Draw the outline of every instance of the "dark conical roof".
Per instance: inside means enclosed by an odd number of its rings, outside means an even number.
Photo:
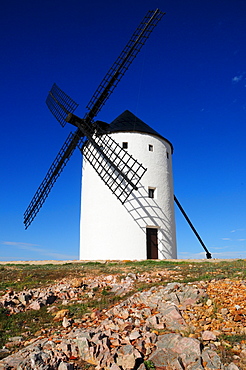
[[[118,132],[139,132],[146,133],[159,137],[164,140],[168,142],[171,146],[173,153],[173,147],[171,143],[165,138],[152,128],[141,120],[128,110],[126,110],[121,114],[109,124],[109,133]]]

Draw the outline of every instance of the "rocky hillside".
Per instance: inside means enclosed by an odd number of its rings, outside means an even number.
[[[7,288],[0,297],[0,305],[7,316],[14,317],[31,312],[38,314],[42,310],[52,315],[53,325],[41,328],[31,337],[27,337],[26,331],[15,337],[10,336],[0,351],[0,355],[4,357],[0,362],[0,369],[34,370],[70,370],[96,368],[118,370],[122,369],[205,370],[242,370],[246,368],[246,285],[244,280],[236,278],[211,279],[187,283],[175,281],[180,273],[180,268],[172,270],[159,269],[141,273],[129,272],[117,274],[102,274],[95,276],[91,274],[83,277],[63,278],[50,285],[17,291]],[[84,305],[86,300],[95,299],[100,292],[99,301],[108,296],[116,298],[114,304],[110,304],[108,308],[103,308],[104,304],[93,307],[80,315],[74,315],[72,308]],[[25,325],[28,331],[28,321]]]

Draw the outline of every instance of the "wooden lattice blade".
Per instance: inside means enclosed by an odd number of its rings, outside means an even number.
[[[24,221],[26,230],[30,225],[42,206],[49,194],[54,184],[64,168],[78,144],[84,139],[80,137],[80,133],[78,130],[74,133],[70,133],[56,157],[48,171],[45,177],[32,199],[29,205],[24,214]]]
[[[87,121],[91,121],[98,113],[109,97],[137,55],[138,54],[153,30],[162,17],[165,13],[161,12],[158,8],[154,11],[148,11],[147,13],[133,34],[130,40],[121,53],[107,73],[92,97],[90,101],[87,106],[89,111],[84,117]]]
[[[46,103],[48,107],[51,112],[62,126],[64,127],[66,123],[66,118],[69,113],[73,113],[78,106],[78,104],[69,96],[54,83],[50,91],[46,100]]]
[[[83,155],[93,167],[102,180],[111,191],[121,202],[123,204],[131,194],[133,190],[137,190],[137,187],[140,181],[147,169],[125,150],[113,139],[109,135],[106,134],[98,136],[92,138],[87,141],[83,148]]]

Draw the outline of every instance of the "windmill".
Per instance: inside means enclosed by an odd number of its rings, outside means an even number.
[[[164,14],[161,10],[157,9],[147,13],[133,34],[128,43],[107,73],[87,105],[88,112],[81,119],[73,113],[79,105],[55,84],[51,88],[46,101],[48,108],[62,126],[69,123],[76,127],[76,131],[69,134],[24,214],[24,222],[26,230],[33,221],[77,146],[83,155],[84,167],[82,193],[81,239],[80,259],[123,259],[156,258],[176,258],[176,243],[173,198],[172,173],[171,164],[172,144],[128,111],[125,112],[110,124],[94,119],[110,96],[121,79]],[[149,152],[161,155],[165,154],[165,163],[162,173],[151,174],[151,163],[147,166],[140,160],[142,152],[138,150],[128,151],[128,145],[132,142],[138,143],[137,147],[141,148],[145,140]],[[160,190],[158,197],[154,196],[157,189],[154,178],[158,178],[165,186],[164,197]],[[96,226],[93,233],[97,238],[92,237],[91,220]],[[145,172],[150,173],[149,187],[144,179],[148,178]],[[135,246],[134,238],[139,240],[139,245]],[[124,239],[125,235],[130,233],[130,238]],[[141,237],[136,237],[137,228]],[[107,212],[109,203],[111,212]]]

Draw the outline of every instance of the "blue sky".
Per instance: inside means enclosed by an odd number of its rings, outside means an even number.
[[[246,181],[245,167],[246,149],[245,143],[246,125],[246,5],[245,0],[170,0],[164,1],[134,0],[90,0],[50,1],[10,0],[2,4],[0,18],[1,127],[0,166],[1,173],[0,192],[0,261],[11,260],[77,259],[79,250],[79,225],[80,207],[81,155],[77,150],[52,190],[42,209],[28,230],[24,230],[23,213],[71,129],[68,125],[63,129],[47,109],[45,100],[53,81],[80,104],[75,114],[83,116],[88,102],[107,71],[127,42],[133,31],[149,9],[159,8],[167,14],[163,18],[97,118],[109,123],[126,109],[130,111],[171,141],[174,147],[173,170],[175,193],[214,258],[246,258],[246,227],[245,223]],[[203,249],[176,207],[178,258],[204,258]]]

